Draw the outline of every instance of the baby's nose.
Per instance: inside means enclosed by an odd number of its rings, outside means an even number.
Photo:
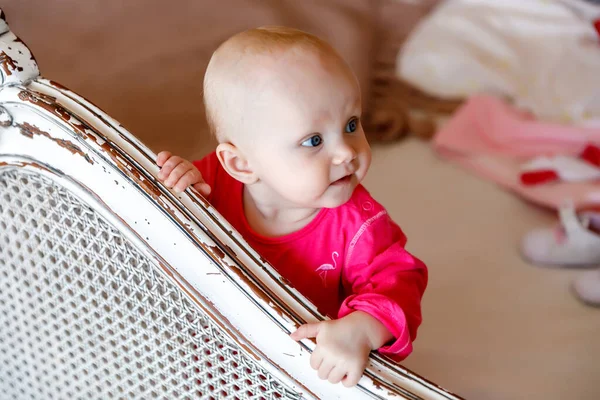
[[[357,152],[353,147],[346,143],[342,143],[337,147],[333,158],[333,162],[335,165],[339,165],[351,162],[353,160],[357,157]]]

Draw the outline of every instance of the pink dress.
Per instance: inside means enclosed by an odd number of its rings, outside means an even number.
[[[348,203],[334,209],[322,209],[310,223],[299,231],[281,237],[265,237],[253,231],[246,220],[243,208],[243,184],[232,178],[223,168],[213,152],[203,160],[193,162],[212,189],[208,200],[233,226],[259,254],[263,257],[300,292],[314,303],[321,312],[332,317],[340,318],[357,309],[368,313],[383,323],[396,339],[379,349],[380,353],[390,356],[397,361],[404,359],[412,352],[412,344],[421,321],[421,299],[427,283],[427,267],[405,250],[406,238],[402,231],[391,219],[384,208],[372,198],[365,188],[359,185]]]

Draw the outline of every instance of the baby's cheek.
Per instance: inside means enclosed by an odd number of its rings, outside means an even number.
[[[297,200],[302,200],[303,203],[311,202],[319,199],[327,189],[329,185],[323,177],[313,174],[302,173],[296,175],[294,178],[290,179],[290,192],[293,193]]]
[[[315,168],[309,178],[307,179],[311,187],[311,192],[316,196],[322,195],[327,190],[331,183],[330,173],[329,169],[323,168]]]
[[[359,154],[359,158],[361,165],[360,167],[365,169],[365,170],[369,168],[371,163],[372,156],[371,151],[368,145],[367,145],[365,149],[360,153]]]

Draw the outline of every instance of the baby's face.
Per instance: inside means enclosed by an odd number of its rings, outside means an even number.
[[[256,126],[250,128],[252,132],[252,150],[249,154],[249,161],[264,185],[272,192],[272,199],[277,199],[295,207],[332,208],[342,205],[349,200],[355,188],[364,178],[370,165],[371,153],[361,123],[361,99],[359,86],[352,72],[334,56],[324,55],[308,55],[296,52],[283,56],[268,71],[263,88],[258,95],[257,104],[253,109],[252,121],[257,121]]]

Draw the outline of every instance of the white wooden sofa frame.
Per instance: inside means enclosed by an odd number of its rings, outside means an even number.
[[[117,122],[88,101],[60,85],[41,77],[31,51],[10,31],[2,13],[0,33],[0,399],[189,399],[194,398],[281,399],[460,399],[453,394],[377,354],[371,355],[370,364],[358,386],[349,389],[320,380],[308,364],[315,343],[307,339],[298,344],[287,336],[302,323],[324,318],[247,244],[219,214],[192,188],[178,195],[158,182],[155,155]]]

